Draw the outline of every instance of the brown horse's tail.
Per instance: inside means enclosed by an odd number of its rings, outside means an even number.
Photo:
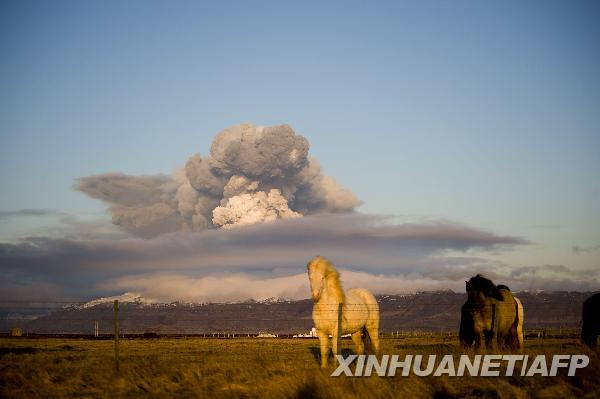
[[[524,340],[523,333],[523,326],[524,316],[523,307],[521,302],[516,296],[512,296],[515,301],[515,307],[516,315],[515,320],[510,330],[514,331],[516,341],[519,350],[523,351],[523,344]]]

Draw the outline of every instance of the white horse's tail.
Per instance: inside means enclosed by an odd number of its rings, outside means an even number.
[[[522,304],[520,300],[515,296],[513,296],[514,299],[517,305],[517,336],[518,340],[519,350],[523,350],[523,344],[524,340],[523,333],[523,329],[524,313]]]

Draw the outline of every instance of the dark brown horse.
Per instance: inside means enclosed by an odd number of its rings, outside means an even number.
[[[516,349],[522,349],[523,339],[522,329],[523,317],[523,311],[520,301],[513,296],[509,288],[503,285],[495,286],[492,281],[478,274],[465,283],[468,296],[467,302],[463,306],[461,310],[461,322],[459,336],[461,343],[464,347],[470,347],[474,345],[476,349],[486,348],[505,347]]]
[[[600,293],[598,293],[585,300],[582,309],[582,321],[581,338],[584,343],[591,348],[595,349],[597,345],[597,339],[600,332]]]

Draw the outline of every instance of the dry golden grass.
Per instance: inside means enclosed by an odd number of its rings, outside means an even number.
[[[61,339],[0,338],[0,396],[17,398],[100,397],[114,398],[147,397],[166,398],[175,397],[246,398],[452,398],[537,398],[600,397],[600,360],[598,355],[584,348],[573,338],[531,339],[527,341],[526,354],[589,354],[590,366],[578,372],[577,376],[539,377],[403,377],[335,378],[328,376],[334,369],[321,370],[314,354],[318,352],[318,341],[302,339],[211,339],[193,338],[141,340],[120,340],[121,359],[121,373],[115,374],[112,341]],[[437,336],[426,338],[382,339],[382,352],[389,354],[462,354],[455,337]],[[351,348],[351,343],[344,340],[344,348]]]

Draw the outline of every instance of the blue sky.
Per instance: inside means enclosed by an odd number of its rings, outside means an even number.
[[[287,123],[310,141],[312,153],[327,172],[365,201],[359,212],[456,221],[501,234],[526,238],[534,244],[489,256],[514,265],[566,265],[580,269],[599,268],[600,250],[573,252],[571,247],[593,248],[600,244],[600,29],[600,4],[590,1],[468,2],[208,2],[58,2],[3,1],[0,12],[0,212],[31,208],[54,209],[83,218],[109,218],[105,205],[71,189],[75,178],[110,171],[138,174],[169,173],[195,152],[207,153],[214,134],[229,126],[244,122],[266,125]],[[51,220],[27,217],[1,220],[0,239],[9,240],[55,222]]]

